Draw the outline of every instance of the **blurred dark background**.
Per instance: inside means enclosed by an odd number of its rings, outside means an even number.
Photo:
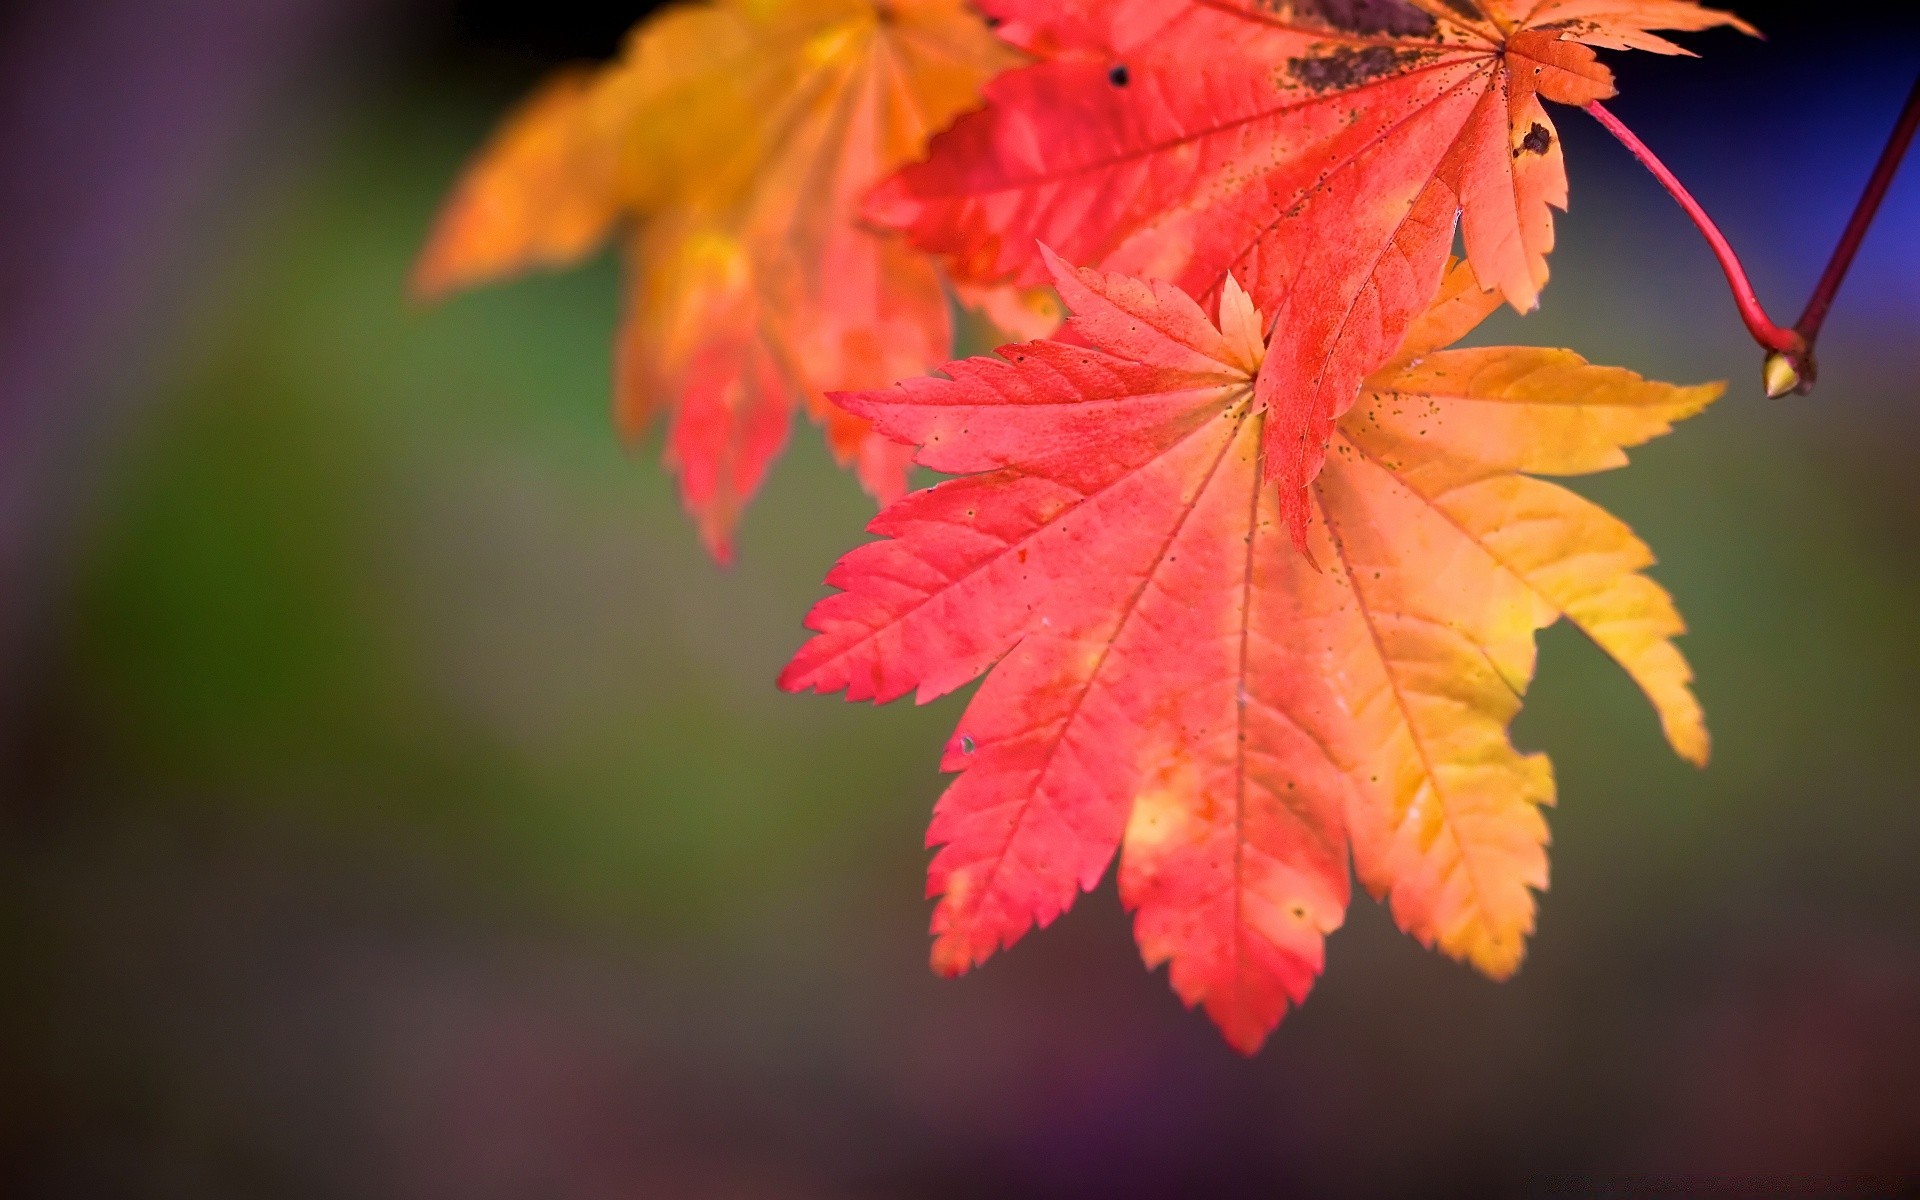
[[[855,539],[869,507],[808,436],[796,437],[724,573],[703,560],[650,447],[625,455],[606,415],[616,276],[608,260],[414,311],[401,300],[405,270],[445,186],[506,105],[556,62],[607,57],[644,6],[373,0],[42,0],[0,9],[0,729],[0,1195],[30,1197],[808,1197],[1716,1194],[1897,1195],[1920,1181],[1920,471],[1920,164],[1909,164],[1832,316],[1816,395],[1771,403],[1708,253],[1650,179],[1580,113],[1560,113],[1575,190],[1542,313],[1497,319],[1490,336],[1565,345],[1669,379],[1732,378],[1728,398],[1617,474],[1580,483],[1647,535],[1694,631],[1685,639],[1718,740],[1704,774],[1673,761],[1631,685],[1575,634],[1552,630],[1519,738],[1556,756],[1554,882],[1526,970],[1499,986],[1417,949],[1364,899],[1331,945],[1327,979],[1253,1062],[1237,1058],[1140,965],[1111,886],[969,979],[940,983],[925,970],[922,836],[941,742],[963,700],[874,711],[772,690],[826,566]],[[1622,56],[1620,113],[1690,181],[1744,252],[1777,319],[1794,317],[1920,64],[1920,15],[1798,4],[1743,5],[1772,37],[1698,36],[1699,62]]]

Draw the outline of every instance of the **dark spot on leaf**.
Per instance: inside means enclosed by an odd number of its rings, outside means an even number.
[[[1519,151],[1537,155],[1546,153],[1552,144],[1552,133],[1544,126],[1536,121],[1522,140]]]
[[[1268,12],[1287,19],[1319,25],[1328,29],[1351,33],[1425,36],[1432,34],[1436,26],[1434,19],[1407,0],[1260,0],[1259,6]]]
[[[976,749],[976,744],[973,738],[969,735],[963,735],[960,739],[960,745],[961,749],[964,754],[973,754]]]
[[[1406,64],[1422,57],[1419,51],[1396,50],[1386,46],[1371,46],[1362,48],[1343,47],[1326,54],[1292,59],[1287,64],[1287,70],[1300,84],[1319,92],[1352,89],[1394,72]]]
[[[1130,72],[1126,65],[1118,64],[1111,68],[1108,73],[1109,82],[1115,87],[1122,88],[1126,87],[1130,81]]]

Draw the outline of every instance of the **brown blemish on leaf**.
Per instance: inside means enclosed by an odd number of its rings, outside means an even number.
[[[1545,154],[1552,144],[1552,133],[1543,125],[1535,121],[1524,137],[1516,154],[1523,153],[1538,155]]]
[[[1355,88],[1392,73],[1423,56],[1417,51],[1396,50],[1385,45],[1360,48],[1341,48],[1326,54],[1288,60],[1286,69],[1299,83],[1315,91],[1331,91]]]
[[[1435,19],[1406,0],[1260,0],[1259,7],[1276,17],[1320,26],[1333,31],[1365,35],[1430,36],[1435,30]]]
[[[1551,22],[1532,27],[1545,32],[1551,32],[1570,38],[1591,35],[1602,31],[1604,27],[1595,21],[1582,19],[1567,19],[1559,21]]]

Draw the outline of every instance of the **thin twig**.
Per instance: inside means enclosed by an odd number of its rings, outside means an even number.
[[[1807,343],[1809,354],[1839,288],[1906,152],[1920,126],[1920,79],[1916,79],[1914,87],[1852,215],[1795,328]]]

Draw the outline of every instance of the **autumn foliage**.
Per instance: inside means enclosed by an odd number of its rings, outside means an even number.
[[[1287,337],[1276,343],[1266,455],[1295,544],[1306,546],[1307,487],[1319,469],[1336,418],[1352,403],[1362,376],[1389,357],[1436,287],[1457,223],[1477,280],[1524,312],[1536,304],[1554,239],[1552,208],[1566,208],[1569,193],[1559,139],[1542,100],[1578,105],[1613,95],[1612,75],[1596,58],[1594,47],[1678,52],[1650,29],[1700,29],[1733,19],[1683,0],[1480,0],[1476,3],[1235,0],[988,0],[1014,38],[1041,61],[993,81],[985,108],[963,118],[936,143],[929,161],[904,169],[875,195],[867,211],[949,259],[962,279],[1040,281],[1043,242],[1074,263],[1170,281],[1211,305],[1231,272]]]
[[[616,411],[622,431],[635,438],[660,414],[671,415],[665,453],[679,476],[684,502],[710,549],[724,560],[740,514],[784,445],[797,408],[818,421],[834,454],[883,503],[903,492],[908,452],[825,400],[828,390],[873,387],[934,368],[951,355],[951,321],[940,269],[931,259],[855,220],[867,190],[890,171],[920,156],[933,133],[976,104],[985,79],[1017,61],[961,0],[787,0],[734,2],[672,8],[637,30],[619,61],[603,69],[565,71],[512,115],[456,188],[415,271],[416,293],[429,298],[530,267],[570,265],[618,235],[629,263],[626,308],[616,352]],[[968,294],[1017,330],[1048,322],[1015,295]]]
[[[1502,978],[1519,966],[1547,874],[1551,766],[1507,734],[1533,673],[1535,632],[1564,617],[1606,651],[1644,691],[1678,755],[1704,765],[1709,745],[1671,599],[1643,573],[1654,557],[1624,523],[1544,478],[1610,469],[1720,392],[1651,382],[1560,349],[1454,347],[1497,306],[1536,306],[1569,184],[1550,104],[1583,106],[1614,94],[1600,51],[1684,52],[1664,34],[1744,24],[1687,0],[980,0],[980,13],[957,0],[719,0],[667,10],[640,27],[619,63],[560,75],[509,119],[454,192],[419,264],[416,286],[427,297],[527,268],[574,263],[615,235],[627,246],[628,308],[617,351],[617,412],[630,435],[667,412],[667,454],[702,537],[724,558],[732,529],[802,408],[883,507],[868,542],[843,557],[780,685],[867,700],[934,699],[984,676],[944,754],[949,785],[929,830],[935,969],[957,975],[1061,913],[1114,862],[1143,956],[1248,1053],[1312,987],[1356,876],[1418,941]],[[992,357],[949,362],[951,303],[977,304],[1023,341]],[[910,460],[953,478],[903,496]],[[1048,284],[1073,316],[1052,336]]]
[[[869,528],[887,538],[851,552],[827,578],[844,592],[821,602],[782,684],[885,702],[913,690],[925,701],[986,673],[943,763],[958,772],[932,823],[935,968],[957,974],[1061,912],[1121,853],[1120,886],[1148,964],[1169,963],[1174,989],[1209,1012],[1235,1047],[1251,1051],[1320,972],[1323,936],[1342,921],[1349,861],[1410,934],[1499,978],[1517,967],[1546,875],[1544,806],[1554,784],[1544,756],[1518,753],[1505,734],[1533,670],[1533,631],[1566,616],[1641,683],[1681,755],[1704,763],[1708,739],[1673,637],[1682,627],[1666,593],[1638,572],[1652,557],[1624,525],[1576,495],[1523,473],[1575,474],[1622,464],[1623,452],[1709,404],[1718,388],[1673,388],[1552,349],[1444,350],[1491,306],[1462,269],[1338,425],[1310,498],[1309,543],[1323,570],[1295,551],[1262,452],[1277,411],[1258,400],[1279,356],[1262,337],[1263,319],[1230,275],[1217,329],[1192,299],[1173,286],[1072,268],[1052,259],[1072,337],[1023,345],[841,403],[920,449],[922,464],[960,477],[891,505]]]

